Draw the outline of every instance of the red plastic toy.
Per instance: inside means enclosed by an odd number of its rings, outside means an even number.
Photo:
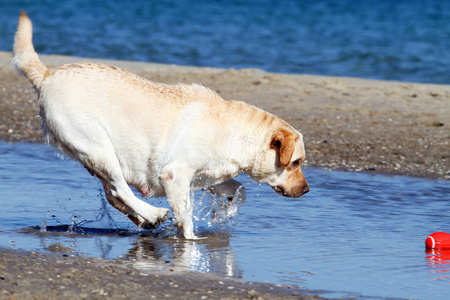
[[[450,234],[445,232],[436,232],[431,234],[427,237],[427,238],[425,242],[427,248],[434,249],[450,249]]]

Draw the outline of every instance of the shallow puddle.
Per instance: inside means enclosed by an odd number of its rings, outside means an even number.
[[[387,176],[331,171],[309,168],[304,170],[312,191],[299,200],[280,197],[268,186],[256,184],[246,176],[240,176],[239,180],[246,185],[247,197],[238,215],[221,224],[212,224],[210,220],[212,207],[220,200],[207,194],[196,193],[197,208],[195,221],[198,231],[206,232],[207,238],[197,241],[185,241],[170,237],[174,229],[168,221],[156,233],[167,238],[155,237],[153,232],[139,232],[128,219],[105,204],[100,183],[78,164],[58,158],[52,149],[43,145],[21,143],[17,144],[0,143],[0,247],[45,252],[63,252],[68,254],[130,260],[136,267],[164,270],[192,270],[257,281],[266,281],[283,284],[294,284],[327,297],[390,297],[424,299],[446,299],[450,292],[450,252],[426,252],[424,242],[428,234],[437,231],[450,231],[450,185],[448,181],[431,180],[399,176]],[[167,206],[165,199],[148,199],[155,206]]]

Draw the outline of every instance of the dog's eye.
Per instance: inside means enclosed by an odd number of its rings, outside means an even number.
[[[294,161],[293,160],[292,164],[295,168],[296,167],[300,165],[300,159],[298,159]]]

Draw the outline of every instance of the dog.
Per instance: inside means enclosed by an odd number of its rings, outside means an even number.
[[[300,167],[305,158],[303,136],[285,121],[265,111],[240,101],[227,101],[211,90],[199,84],[182,84],[170,85],[152,82],[120,68],[88,62],[64,65],[54,70],[48,69],[39,59],[32,42],[32,23],[26,13],[21,12],[14,42],[12,64],[18,72],[28,78],[38,95],[42,132],[48,143],[67,156],[78,161],[93,175],[97,176],[102,182],[108,202],[124,214],[139,227],[148,228],[158,225],[168,218],[168,209],[155,207],[137,198],[130,187],[135,187],[143,196],[152,197],[166,196],[173,211],[174,222],[185,239],[196,239],[193,228],[191,190],[208,189],[213,193],[223,195],[232,199],[242,186],[232,178],[244,172],[257,182],[269,184],[278,194],[287,197],[300,197],[310,189]]]

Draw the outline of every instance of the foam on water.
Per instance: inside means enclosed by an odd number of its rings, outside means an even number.
[[[0,247],[33,251],[54,252],[70,250],[69,254],[128,260],[137,267],[164,270],[192,270],[251,280],[297,285],[329,297],[356,296],[364,298],[377,297],[393,297],[423,299],[446,299],[448,294],[450,255],[447,251],[425,251],[424,241],[429,234],[436,231],[450,231],[450,187],[448,181],[431,180],[418,178],[326,171],[307,167],[304,171],[312,191],[300,199],[293,199],[280,197],[268,186],[256,184],[245,175],[237,179],[245,186],[247,197],[243,205],[223,210],[224,199],[201,191],[195,194],[195,230],[206,238],[193,242],[175,238],[176,229],[170,219],[155,231],[141,231],[124,216],[108,205],[100,191],[101,184],[77,164],[57,158],[52,150],[44,145],[0,143]],[[154,205],[168,207],[167,200],[163,199],[146,199]]]

